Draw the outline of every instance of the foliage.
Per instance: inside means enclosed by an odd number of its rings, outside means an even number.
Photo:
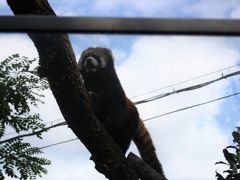
[[[11,129],[18,134],[25,132],[32,132],[39,138],[41,138],[41,133],[34,133],[37,131],[45,128],[45,126],[37,113],[30,113],[30,107],[33,106],[37,107],[38,103],[44,103],[39,99],[44,96],[40,92],[48,87],[46,80],[40,79],[37,75],[37,69],[32,67],[33,63],[36,62],[36,59],[31,60],[26,57],[20,57],[17,53],[0,62],[0,139],[6,139],[6,129]],[[35,156],[43,152],[37,147],[32,147],[29,143],[25,143],[22,138],[16,138],[18,139],[8,141],[0,144],[0,179],[4,179],[4,175],[21,179],[35,179],[37,175],[41,176],[42,173],[46,174],[46,169],[42,166],[50,164],[50,161],[46,159]]]
[[[216,174],[217,180],[239,180],[240,178],[240,127],[237,127],[237,130],[232,133],[234,145],[233,146],[229,146],[222,150],[225,158],[227,162],[220,161],[215,164],[223,164],[228,166],[229,168],[229,169],[222,172],[227,174],[225,178],[219,173],[217,171]],[[229,150],[231,150],[235,152],[233,153],[229,152]]]

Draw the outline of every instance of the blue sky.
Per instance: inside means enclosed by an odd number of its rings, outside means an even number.
[[[70,37],[77,59],[85,48],[92,46],[102,46],[111,48],[115,57],[117,73],[127,94],[133,101],[166,92],[204,82],[221,77],[222,73],[227,74],[239,70],[239,67],[231,68],[207,76],[183,83],[148,94],[134,98],[137,95],[157,89],[237,64],[239,64],[240,54],[239,48],[240,42],[240,37],[211,37],[177,36],[164,36],[108,35],[104,34],[96,35],[75,34]],[[222,149],[231,143],[231,131],[240,124],[240,112],[239,103],[240,95],[231,98],[166,116],[145,123],[151,134],[157,150],[158,155],[163,164],[164,169],[168,178],[174,180],[214,180],[214,170],[219,168],[213,164],[217,161],[223,160]],[[150,17],[173,18],[211,18],[238,19],[240,15],[240,0],[173,0],[169,1],[163,0],[134,0],[130,1],[124,0],[49,0],[50,3],[57,14],[63,16],[100,16],[123,17]],[[70,179],[95,180],[105,178],[95,171],[93,162],[89,161],[90,154],[79,141],[69,143],[45,149],[45,157],[49,158],[53,163],[48,169],[48,174],[42,178],[47,180],[58,179],[65,180]],[[143,119],[195,104],[224,96],[240,91],[238,83],[240,78],[236,76],[195,91],[175,95],[142,105],[137,106]],[[16,52],[29,57],[39,57],[30,39],[25,34],[0,34],[0,58],[3,59],[9,55]],[[44,135],[43,140],[27,139],[39,147],[76,137],[66,126],[55,129]],[[45,105],[33,110],[40,113],[44,121],[48,122],[62,117],[55,101],[50,91],[46,91]],[[0,1],[0,15],[12,15],[5,1]],[[133,144],[129,150],[138,153]]]
[[[238,18],[240,11],[239,4],[239,0],[181,0],[183,1],[175,0],[168,1],[162,0],[134,0],[130,1],[126,0],[84,0],[80,1],[76,0],[69,0],[67,4],[66,1],[62,0],[57,1],[55,0],[49,0],[50,3],[55,11],[58,15],[71,16],[99,16],[132,17],[163,17],[167,18],[171,17],[180,18]],[[12,14],[7,6],[5,1],[0,1],[0,11],[2,15]]]

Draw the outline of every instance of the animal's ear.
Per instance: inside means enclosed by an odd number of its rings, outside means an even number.
[[[108,54],[110,56],[114,63],[115,59],[113,55],[112,50],[108,48],[105,48],[107,52],[106,54]]]
[[[106,48],[106,50],[107,50],[109,54],[113,56],[112,51],[110,48]]]

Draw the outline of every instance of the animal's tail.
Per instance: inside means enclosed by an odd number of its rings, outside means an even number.
[[[165,178],[164,172],[155,152],[155,148],[153,144],[152,140],[148,131],[144,125],[143,121],[141,120],[140,119],[138,126],[135,136],[134,136],[133,140],[136,145],[143,160],[153,168],[161,175]]]

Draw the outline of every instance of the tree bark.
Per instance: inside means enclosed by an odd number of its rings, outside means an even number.
[[[97,170],[102,173],[108,178],[112,180],[138,180],[137,176],[128,163],[123,153],[113,140],[106,132],[94,115],[91,109],[88,96],[83,83],[81,80],[74,53],[67,35],[58,33],[53,34],[45,33],[44,34],[28,33],[38,51],[40,59],[39,62],[39,71],[40,75],[47,78],[54,96],[67,123],[76,135],[91,153]],[[15,15],[55,15],[47,0],[7,0],[8,4]]]
[[[140,179],[143,180],[167,180],[166,178],[161,176],[158,172],[149,165],[146,163],[140,158],[134,154],[132,153],[130,153],[127,158],[127,159],[130,163]]]

